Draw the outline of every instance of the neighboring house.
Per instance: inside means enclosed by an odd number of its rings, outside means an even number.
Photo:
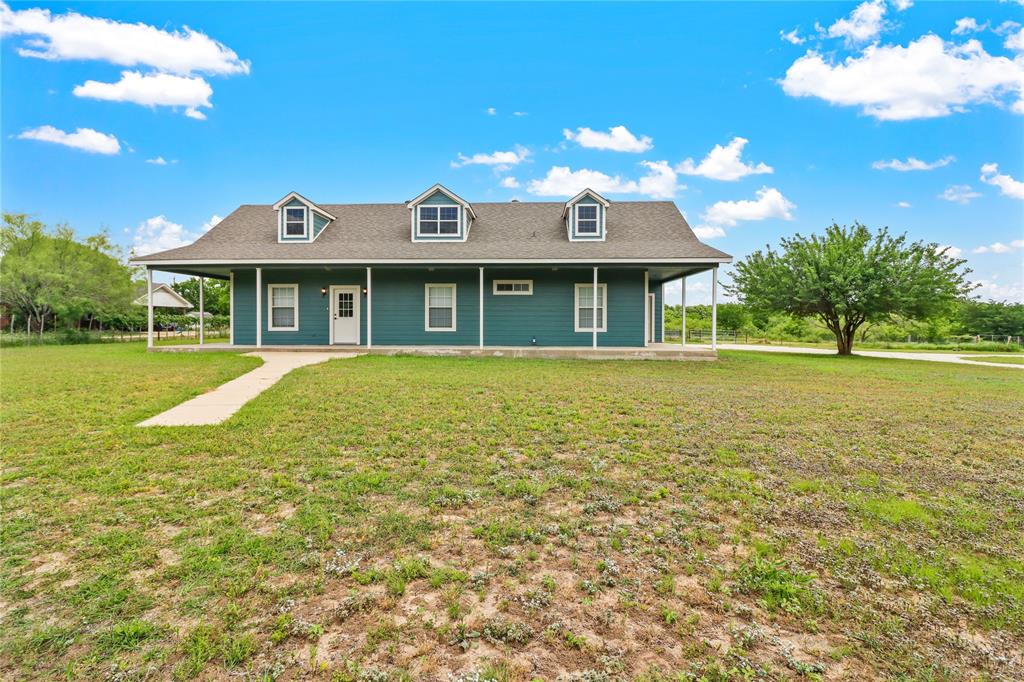
[[[189,301],[172,289],[168,284],[150,284],[150,288],[152,292],[154,307],[173,309],[184,313],[192,309],[193,305]],[[143,290],[143,294],[133,301],[134,305],[146,306],[148,301],[145,291]]]
[[[305,345],[516,347],[643,347],[662,340],[663,284],[731,262],[730,256],[699,241],[672,201],[610,201],[588,189],[566,202],[504,202],[470,203],[439,184],[404,204],[316,204],[293,191],[273,205],[243,205],[190,245],[133,259],[152,270],[231,280],[231,344],[250,346]]]

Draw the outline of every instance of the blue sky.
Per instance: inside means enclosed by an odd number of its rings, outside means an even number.
[[[738,257],[782,237],[855,221],[959,248],[986,298],[1024,300],[1024,11],[1019,3],[859,3],[506,4],[22,3],[3,5],[2,86],[2,210],[31,213],[47,223],[68,222],[83,236],[106,228],[124,248],[144,251],[184,244],[242,203],[271,203],[293,189],[322,203],[401,201],[440,181],[471,201],[563,199],[585,183],[614,199],[671,198],[708,242]],[[705,276],[693,282],[691,302],[707,300]]]

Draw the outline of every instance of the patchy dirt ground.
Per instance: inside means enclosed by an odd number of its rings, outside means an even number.
[[[412,358],[361,358],[298,370],[221,426],[138,430],[134,422],[250,368],[251,360],[226,354],[152,355],[128,346],[5,350],[2,357],[3,541],[0,593],[0,675],[6,679],[529,680],[1024,679],[1024,422],[1024,381],[1006,369],[858,358],[724,354],[719,363],[569,362]]]

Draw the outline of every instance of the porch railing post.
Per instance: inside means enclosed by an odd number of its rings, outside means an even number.
[[[262,348],[262,273],[262,268],[257,267],[256,270],[256,323],[256,348]]]
[[[233,346],[235,342],[234,325],[234,303],[235,299],[234,284],[234,272],[233,270],[229,272],[229,344]]]
[[[147,349],[153,348],[154,313],[153,296],[153,271],[151,267],[147,267],[146,271],[147,273]]]
[[[598,267],[594,266],[593,270],[592,315],[592,346],[595,350],[598,344],[597,341],[598,338],[597,333],[598,326],[597,317],[598,304],[597,306],[598,288]],[[607,304],[605,307],[605,313],[607,308]]]
[[[712,350],[717,351],[717,289],[718,279],[717,275],[718,271],[718,267],[716,265],[712,270],[712,275],[713,279],[712,284]]]
[[[372,349],[372,267],[367,267],[367,342],[367,348]]]
[[[681,344],[684,350],[686,346],[686,278],[685,274],[681,280]]]
[[[204,345],[204,340],[205,325],[204,316],[204,277],[199,277],[199,345]]]

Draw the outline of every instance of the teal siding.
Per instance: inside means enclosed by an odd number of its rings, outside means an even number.
[[[322,230],[326,227],[329,222],[327,218],[316,213],[314,213],[313,226],[313,230],[312,235],[314,239],[319,235]]]
[[[592,332],[575,332],[575,283],[592,283],[592,268],[531,271],[517,270],[512,271],[486,270],[485,295],[485,344],[497,346],[530,346],[535,338],[538,346],[588,346],[592,344]],[[607,331],[598,333],[598,346],[642,346],[644,330],[644,280],[642,271],[601,269],[598,282],[607,284],[608,298],[608,318]],[[532,296],[494,296],[493,279],[533,279],[534,291]]]
[[[382,266],[373,268],[372,287],[374,345],[477,345],[479,341],[479,268],[391,268]],[[590,332],[574,332],[575,283],[592,283],[592,268],[558,268],[502,270],[486,268],[484,284],[485,344],[491,346],[530,346],[535,337],[538,346],[590,346],[593,339]],[[321,295],[320,288],[335,285],[366,285],[366,268],[330,269],[318,268],[298,269],[263,269],[262,299],[263,345],[320,345],[329,343],[329,297]],[[601,268],[598,280],[608,286],[608,331],[598,333],[598,346],[644,346],[644,271]],[[255,269],[234,271],[234,327],[236,345],[255,345]],[[425,331],[425,285],[429,283],[456,283],[456,328],[455,332]],[[294,332],[272,332],[267,329],[269,310],[267,284],[299,284],[299,330]],[[494,296],[493,279],[533,279],[534,288],[531,296]],[[653,289],[656,296],[656,340],[660,340],[662,293],[660,284]],[[360,297],[361,343],[365,345],[367,316],[366,295]]]
[[[321,295],[321,288],[333,285],[357,285],[365,288],[366,280],[365,269],[343,269],[327,271],[320,269],[290,270],[264,269],[262,280],[262,344],[267,345],[327,345],[330,341],[329,296]],[[255,344],[255,270],[235,270],[235,321],[235,344],[246,345]],[[299,331],[272,331],[268,329],[269,311],[268,284],[298,284],[299,302]],[[361,294],[360,309],[361,343],[365,343],[366,329],[366,296]]]
[[[446,269],[438,268],[432,272],[425,269],[398,269],[374,268],[372,282],[373,316],[373,343],[383,345],[476,345],[479,341],[479,272],[477,268]],[[425,287],[427,283],[454,283],[456,287],[456,331],[425,331]]]

